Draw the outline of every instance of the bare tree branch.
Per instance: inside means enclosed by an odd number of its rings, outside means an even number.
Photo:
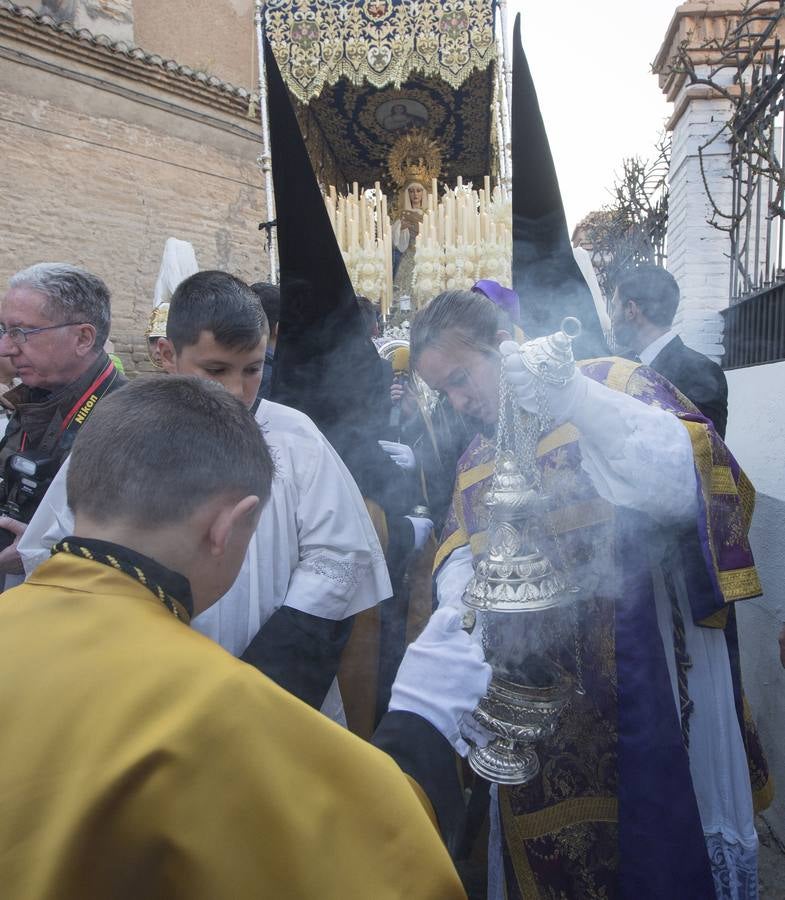
[[[640,262],[663,264],[665,257],[665,241],[667,229],[668,201],[667,179],[670,159],[670,138],[664,135],[657,141],[654,157],[645,161],[635,157],[623,160],[622,168],[611,191],[613,199],[611,203],[586,217],[575,229],[581,244],[589,250],[602,289],[606,297],[612,296],[619,275],[626,269]]]
[[[704,186],[712,209],[711,223],[724,232],[736,226],[746,217],[760,176],[774,180],[776,195],[781,198],[785,177],[781,161],[774,151],[771,139],[772,113],[765,108],[782,90],[785,83],[785,64],[779,50],[777,27],[785,15],[785,0],[750,0],[740,10],[738,16],[726,18],[723,33],[695,45],[693,35],[682,41],[669,68],[671,73],[685,76],[689,84],[709,87],[716,96],[727,100],[730,109],[728,118],[698,149]],[[725,210],[712,195],[706,169],[709,148],[720,139],[731,142],[734,155],[734,168],[748,172],[740,197],[735,197],[732,210]]]

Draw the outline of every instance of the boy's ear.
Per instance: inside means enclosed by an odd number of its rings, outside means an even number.
[[[224,554],[235,529],[247,522],[248,518],[253,516],[260,511],[260,501],[258,496],[248,495],[235,504],[223,505],[218,511],[209,528],[209,551],[212,556],[219,557]]]
[[[176,373],[176,351],[171,341],[167,338],[158,338],[158,349],[160,353],[161,364],[163,369],[170,373]]]

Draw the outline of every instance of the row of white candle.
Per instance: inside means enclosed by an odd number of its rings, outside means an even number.
[[[375,257],[380,253],[384,261],[384,277],[379,285],[377,294],[368,298],[380,303],[382,313],[387,315],[391,303],[393,284],[392,259],[392,238],[387,199],[377,180],[372,191],[360,190],[358,183],[354,181],[351,192],[347,196],[338,195],[335,186],[330,186],[325,201],[329,217],[342,252],[362,266],[362,256]],[[350,271],[350,277],[356,275]]]
[[[438,182],[434,179],[425,197],[423,219],[416,242],[416,251],[421,257],[448,254],[456,248],[463,248],[475,261],[475,266],[467,266],[467,277],[470,269],[483,269],[482,256],[486,247],[493,257],[512,248],[511,199],[503,186],[498,185],[491,191],[490,177],[485,176],[482,189],[475,190],[458,177],[455,189],[446,189],[440,200]],[[349,274],[355,284],[359,283],[364,265],[372,261],[381,263],[383,275],[377,288],[369,298],[379,303],[384,314],[389,312],[393,294],[392,237],[387,198],[377,181],[372,190],[362,190],[355,181],[349,194],[339,195],[334,186],[330,186],[324,201],[341,250],[351,270]],[[363,283],[367,291],[368,278]]]
[[[474,282],[482,278],[490,278],[509,285],[512,235],[511,197],[502,186],[490,187],[490,179],[485,177],[482,189],[476,190],[464,185],[459,177],[455,189],[447,189],[439,202],[434,206],[428,203],[416,245],[414,294],[418,306],[422,306],[442,290],[471,288]]]
[[[490,178],[486,175],[483,188],[476,190],[465,187],[462,178],[458,176],[456,188],[446,190],[440,201],[434,204],[434,199],[438,196],[434,185],[428,197],[417,243],[418,250],[421,244],[437,244],[443,247],[462,245],[481,245],[487,243],[507,243],[511,238],[511,221],[507,216],[499,215],[499,206],[507,206],[509,197],[503,186],[498,186],[491,192]]]

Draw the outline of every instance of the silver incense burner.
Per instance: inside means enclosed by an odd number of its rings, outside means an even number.
[[[550,427],[544,384],[564,385],[576,372],[571,341],[581,333],[577,319],[565,319],[558,333],[522,344],[520,351],[523,366],[537,376],[539,413],[524,415],[513,403],[503,371],[501,376],[496,462],[492,484],[484,502],[489,512],[488,545],[464,594],[467,626],[479,620],[485,654],[494,671],[487,695],[481,700],[474,717],[496,736],[486,748],[472,747],[468,756],[472,769],[487,780],[502,784],[525,784],[536,776],[540,767],[534,744],[554,733],[560,717],[576,690],[580,690],[580,659],[576,661],[577,680],[555,658],[570,639],[578,590],[570,585],[566,575],[541,547],[545,527],[548,499],[543,493],[535,453],[540,436]],[[575,636],[575,653],[580,653]]]

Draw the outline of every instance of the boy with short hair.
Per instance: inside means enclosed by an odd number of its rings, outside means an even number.
[[[76,438],[67,478],[67,499],[76,516],[73,528],[25,584],[4,594],[0,610],[0,717],[8,726],[0,730],[0,885],[8,900],[132,900],[282,897],[293,900],[375,897],[393,900],[457,900],[465,895],[429,814],[445,809],[449,791],[434,778],[451,774],[457,787],[451,743],[457,747],[459,726],[486,688],[491,672],[476,644],[461,629],[458,613],[437,613],[403,664],[395,693],[396,707],[380,740],[418,781],[409,781],[393,760],[331,723],[188,627],[189,615],[207,610],[235,579],[271,487],[273,461],[250,413],[223,389],[200,379],[176,377],[138,380],[104,400]]]
[[[294,694],[339,721],[345,722],[335,675],[355,614],[388,598],[392,594],[381,548],[357,486],[334,450],[305,414],[263,399],[256,410],[256,420],[270,446],[276,468],[270,502],[264,510],[237,580],[221,600],[194,620],[195,628],[259,668]],[[265,353],[267,326],[258,296],[243,282],[224,272],[204,271],[183,280],[172,297],[167,324],[167,338],[161,341],[162,366],[170,373],[193,375],[218,381],[248,407],[255,405]],[[48,548],[72,528],[72,518],[66,506],[64,473],[53,482],[19,547],[28,575],[48,554]]]

